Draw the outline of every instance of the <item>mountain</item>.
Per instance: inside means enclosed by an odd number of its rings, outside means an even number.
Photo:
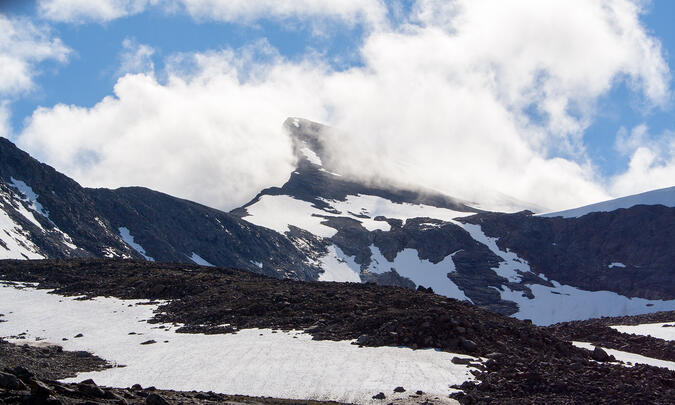
[[[675,207],[675,186],[672,187],[654,190],[638,194],[623,197],[562,211],[543,214],[540,216],[547,217],[556,217],[573,218],[580,217],[593,212],[608,212],[624,208],[625,209],[640,205],[662,205],[668,207]]]
[[[499,313],[544,324],[603,316],[622,316],[675,309],[675,208],[664,205],[637,205],[615,210],[601,210],[577,217],[533,215],[530,211],[509,214],[485,211],[466,201],[423,188],[373,184],[342,175],[330,164],[336,157],[327,156],[326,136],[336,136],[320,124],[293,117],[283,123],[293,142],[298,165],[284,185],[262,190],[248,203],[228,213],[141,187],[127,187],[114,190],[86,188],[34,159],[7,140],[0,138],[0,257],[29,259],[101,257],[141,259],[239,268],[274,277],[308,281],[368,282],[411,288],[431,288],[437,294],[466,301]],[[662,202],[663,193],[639,201]]]
[[[0,213],[0,258],[19,258],[30,259],[88,257],[133,258],[163,261],[192,262],[204,265],[231,266],[277,277],[289,277],[304,280],[314,279],[319,269],[305,263],[305,255],[283,236],[271,230],[248,223],[233,215],[192,202],[140,187],[121,188],[116,190],[83,188],[73,180],[34,159],[6,139],[0,137],[0,199],[2,206]]]
[[[622,210],[604,211],[577,218],[536,216],[529,212],[507,214],[481,211],[467,202],[424,189],[413,190],[391,186],[373,186],[338,174],[326,154],[325,137],[333,135],[319,124],[297,118],[289,118],[284,125],[293,138],[298,165],[286,184],[261,191],[251,202],[231,212],[251,222],[286,234],[299,248],[310,244],[316,247],[308,256],[324,270],[317,279],[324,281],[366,281],[410,287],[431,287],[438,294],[469,301],[492,310],[543,324],[601,316],[616,316],[675,309],[675,208],[658,205],[641,205]],[[650,202],[658,202],[665,193],[656,193]]]

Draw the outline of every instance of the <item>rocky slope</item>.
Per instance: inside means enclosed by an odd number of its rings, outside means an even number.
[[[0,264],[0,279],[38,283],[41,288],[54,288],[58,294],[91,297],[102,295],[163,300],[152,322],[181,325],[181,333],[203,332],[214,336],[244,331],[251,328],[303,329],[317,340],[354,339],[355,344],[368,347],[389,346],[405,346],[419,349],[428,348],[480,357],[479,361],[458,357],[453,358],[452,363],[471,363],[477,380],[465,382],[457,387],[461,391],[451,395],[462,403],[549,403],[553,404],[580,403],[669,404],[675,399],[675,371],[646,365],[627,366],[616,362],[600,348],[592,352],[572,346],[558,327],[544,328],[477,308],[469,304],[421,290],[352,283],[312,283],[273,279],[238,270],[142,261],[89,260],[5,261]],[[141,394],[130,390],[111,390],[135,402]],[[394,392],[373,395],[386,404]],[[192,400],[196,394],[177,394],[176,400]],[[675,312],[661,314],[660,320],[675,320]],[[53,391],[58,389],[54,383],[47,383]]]

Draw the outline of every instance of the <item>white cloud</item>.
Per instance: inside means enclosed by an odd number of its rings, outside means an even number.
[[[55,21],[75,23],[96,22],[103,23],[145,11],[148,7],[155,6],[166,12],[186,12],[197,20],[212,20],[239,23],[250,23],[261,18],[279,19],[321,17],[340,20],[351,24],[363,22],[374,26],[385,22],[387,10],[382,0],[218,0],[39,0],[39,12],[42,17]]]
[[[99,22],[107,22],[119,18],[142,12],[149,3],[156,3],[156,0],[39,0],[38,5],[38,12],[44,18],[55,21],[72,23]]]
[[[632,129],[629,134],[627,130],[622,129],[617,136],[615,147],[623,154],[630,157],[629,167],[625,172],[611,179],[610,188],[612,195],[623,196],[675,185],[675,131],[666,131],[657,136],[650,135],[648,125],[642,124]]]
[[[153,73],[155,68],[152,58],[155,52],[154,48],[148,45],[137,43],[134,39],[127,38],[122,43],[123,49],[124,49],[120,56],[120,67],[117,72],[119,76],[129,73]]]
[[[649,36],[640,22],[640,4],[625,0],[589,1],[537,1],[460,0],[453,2],[423,0],[415,6],[408,22],[391,29],[381,24],[367,34],[361,51],[364,66],[334,72],[315,59],[297,63],[287,62],[265,44],[258,44],[252,57],[250,49],[182,56],[193,64],[188,70],[183,64],[170,67],[166,84],[148,74],[124,76],[116,85],[115,94],[90,109],[63,105],[37,110],[20,139],[20,145],[85,184],[98,186],[145,185],[222,208],[236,207],[265,186],[283,183],[291,168],[290,146],[279,128],[286,116],[302,116],[331,124],[343,131],[330,150],[344,172],[374,181],[393,177],[400,181],[433,187],[456,196],[488,203],[496,195],[504,194],[555,210],[606,199],[619,188],[606,186],[611,180],[598,177],[585,153],[582,134],[595,116],[595,101],[624,79],[646,104],[663,105],[669,97],[669,73],[657,40]],[[287,1],[262,15],[253,2],[192,1],[193,6],[211,4],[245,19],[300,12]],[[641,158],[634,167],[655,171],[663,165],[663,160]],[[312,2],[295,2],[309,18]],[[345,11],[359,8],[345,0]],[[542,119],[532,119],[532,110]]]
[[[46,60],[66,61],[70,51],[59,39],[53,37],[47,28],[35,25],[27,19],[19,18],[9,18],[0,14],[0,67],[0,96],[8,96],[31,90],[34,86],[34,77],[37,73],[35,65]]]
[[[0,102],[0,137],[9,138],[11,134],[10,126],[9,122],[10,114],[6,100],[5,102]]]

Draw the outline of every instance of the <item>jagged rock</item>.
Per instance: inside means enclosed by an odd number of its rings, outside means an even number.
[[[377,394],[372,397],[374,399],[376,399],[381,400],[386,398],[385,394],[382,392],[381,392]]]
[[[401,393],[406,391],[403,386],[399,386],[393,389],[394,392]]]
[[[603,362],[615,360],[612,356],[608,355],[607,352],[597,345],[592,352],[592,358],[597,361]]]
[[[169,405],[169,402],[168,402],[161,396],[157,394],[153,393],[147,396],[145,402],[146,405]]]
[[[142,345],[146,345],[158,343],[153,339],[152,339],[139,343]]]
[[[38,397],[46,398],[53,394],[54,394],[53,390],[46,384],[36,379],[31,379],[28,384],[32,394]]]
[[[24,389],[25,385],[14,375],[8,373],[0,372],[0,388],[7,389],[15,390],[20,389]]]
[[[77,385],[78,391],[85,395],[97,398],[102,398],[106,397],[106,393],[99,387],[97,385],[93,380],[89,379],[83,381]]]

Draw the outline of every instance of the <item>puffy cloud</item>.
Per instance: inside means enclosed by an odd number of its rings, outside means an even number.
[[[307,78],[302,66],[275,64],[266,72],[264,82],[250,78],[244,83],[238,76],[233,53],[224,52],[188,57],[195,65],[196,75],[178,76],[170,73],[166,83],[159,83],[152,74],[128,74],[119,79],[114,89],[114,96],[107,97],[92,108],[63,105],[35,110],[29,125],[18,139],[18,144],[88,186],[107,186],[144,185],[178,196],[226,208],[248,200],[260,187],[284,183],[293,168],[290,140],[280,127],[289,111],[303,112],[311,116],[322,115],[320,104],[316,104],[304,83]]]
[[[632,129],[630,133],[624,129],[620,130],[616,140],[616,148],[623,154],[630,157],[629,167],[625,172],[611,179],[610,188],[613,195],[627,195],[675,185],[675,131],[665,131],[656,137],[649,133],[649,129],[644,123]]]
[[[168,70],[166,82],[159,82],[150,74],[123,76],[115,86],[115,94],[90,109],[63,105],[37,110],[20,138],[21,145],[89,186],[141,184],[222,208],[231,208],[244,202],[264,186],[283,183],[292,165],[288,140],[279,127],[286,116],[301,116],[330,124],[342,131],[331,135],[331,161],[347,174],[375,182],[395,181],[432,187],[455,196],[481,202],[487,208],[504,207],[504,195],[550,209],[561,209],[605,199],[621,188],[605,186],[612,180],[600,178],[584,151],[583,133],[595,116],[595,101],[624,80],[647,105],[663,106],[669,96],[669,72],[657,40],[649,36],[640,22],[640,3],[624,0],[587,2],[521,0],[506,3],[496,0],[418,1],[407,19],[392,29],[385,24],[367,32],[361,51],[363,66],[337,71],[326,67],[319,58],[294,63],[286,61],[265,43],[245,50],[178,56]],[[642,159],[635,167],[657,169],[661,161]],[[250,5],[246,15],[265,17],[255,11],[257,6]],[[283,18],[286,1],[273,12]],[[193,5],[217,3],[193,0]]]
[[[13,95],[30,90],[34,87],[34,77],[36,73],[36,64],[46,60],[66,61],[70,51],[58,38],[52,37],[48,28],[35,25],[25,18],[10,18],[0,14],[0,56],[0,96],[6,96]]]
[[[123,49],[124,49],[120,56],[120,67],[118,70],[118,75],[123,75],[129,73],[152,73],[155,69],[152,57],[155,52],[153,47],[143,44],[138,44],[134,39],[127,38],[122,43]]]
[[[156,3],[158,0],[51,0],[39,0],[38,5],[38,12],[44,18],[55,21],[72,23],[99,22],[107,22],[122,17],[142,12],[149,3]]]

